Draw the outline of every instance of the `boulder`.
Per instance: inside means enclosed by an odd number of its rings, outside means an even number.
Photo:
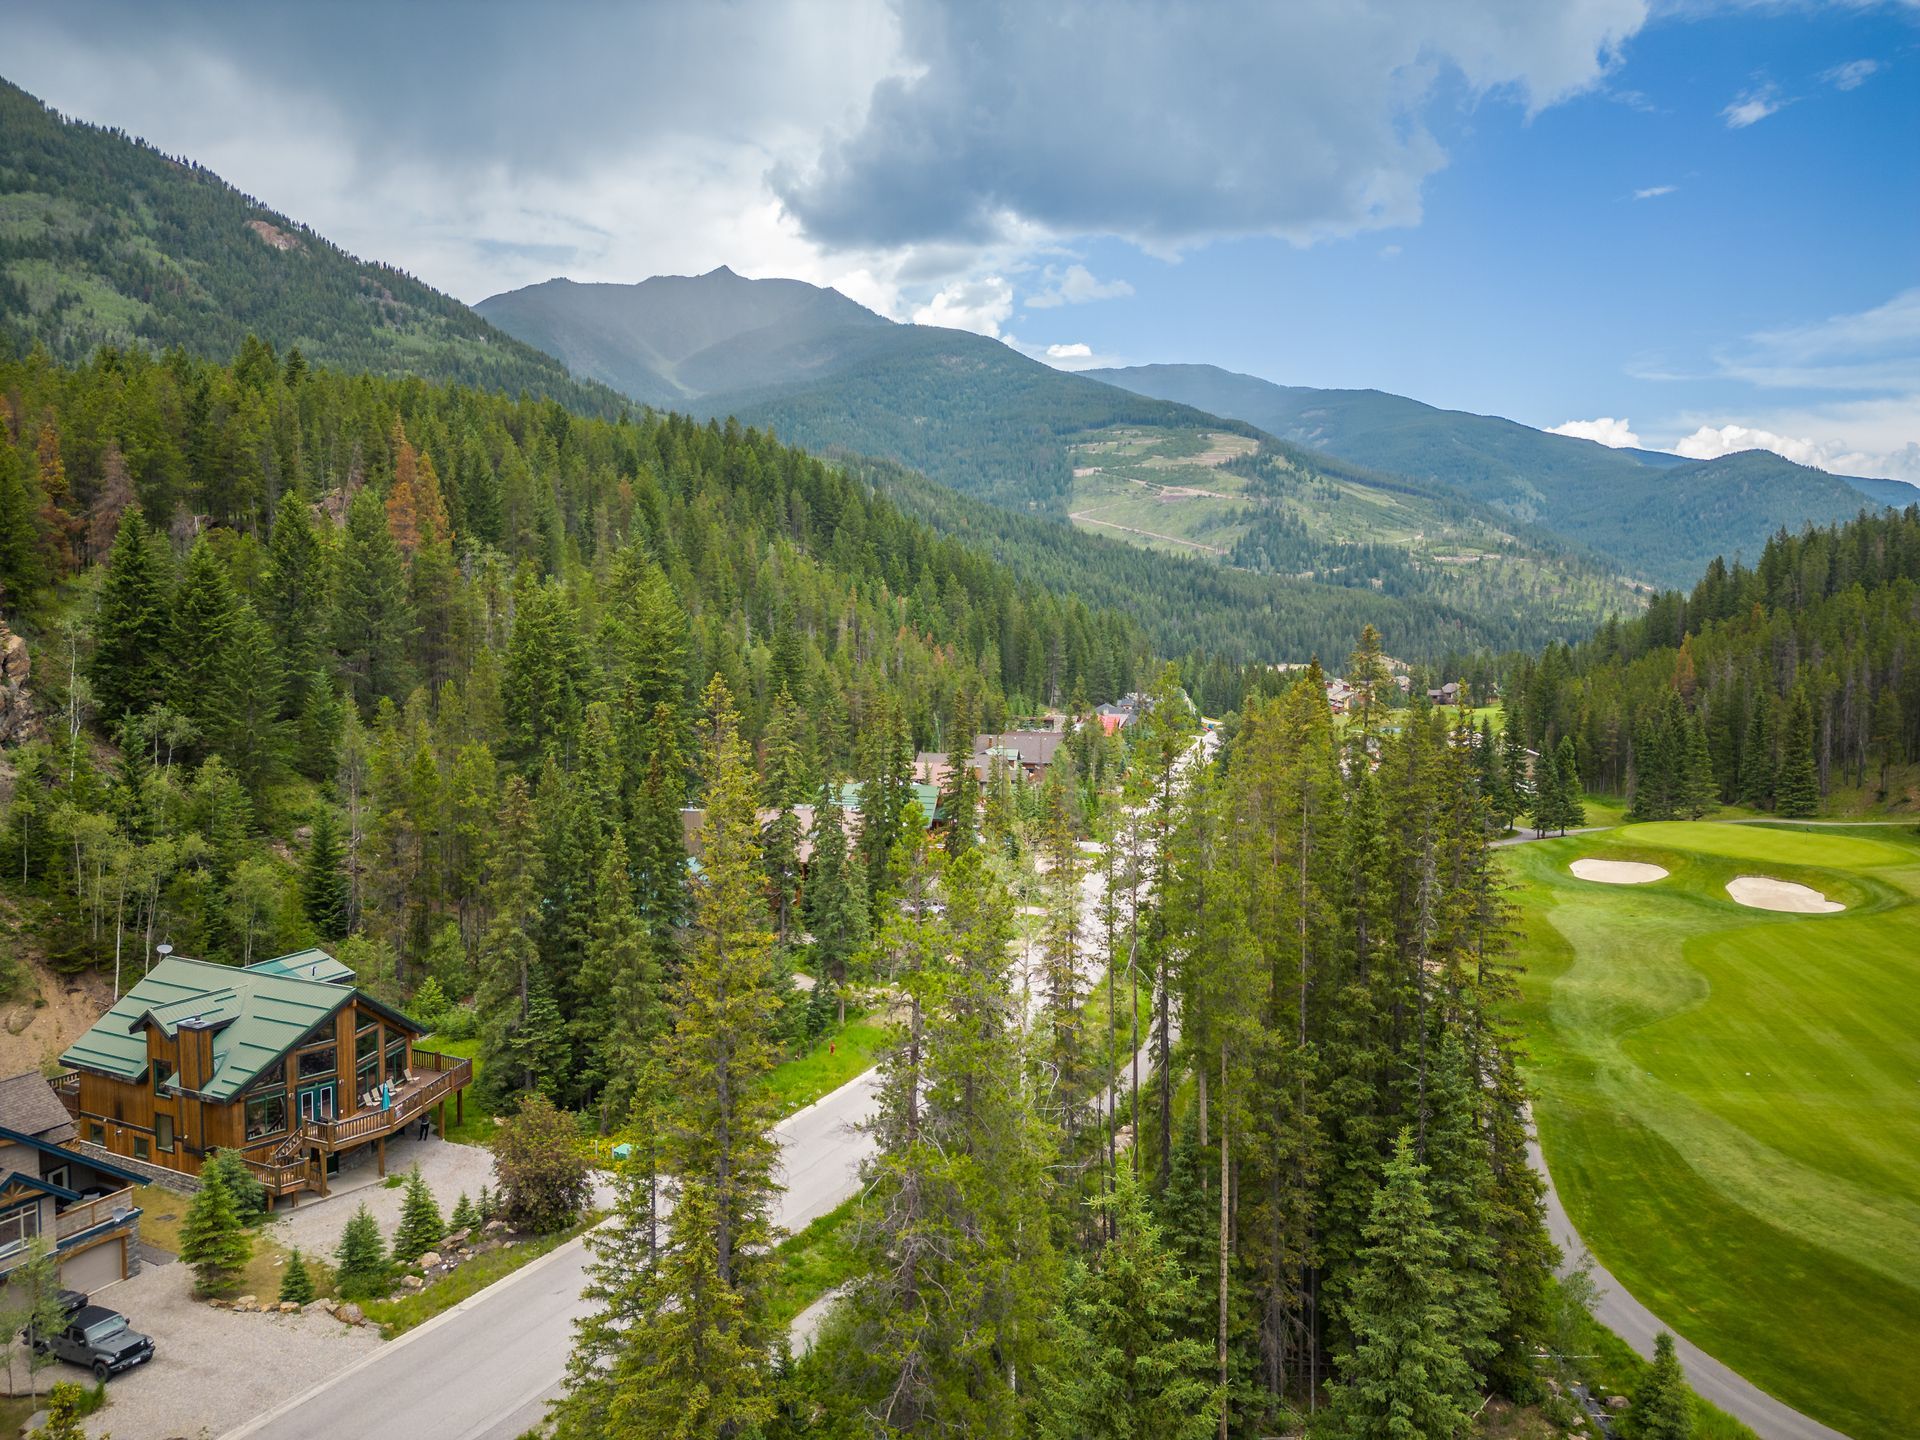
[[[259,1301],[256,1295],[246,1294],[238,1297],[233,1303],[233,1309],[240,1311],[250,1311],[258,1307]]]
[[[312,1313],[319,1312],[332,1313],[336,1307],[335,1301],[321,1299],[309,1302],[300,1308],[302,1313]]]
[[[290,1301],[284,1301],[279,1303],[278,1308],[279,1313],[286,1314],[292,1314],[299,1313],[301,1307],[299,1303]]]
[[[443,1265],[443,1258],[439,1252],[430,1250],[421,1256],[418,1263],[425,1269],[430,1270]]]
[[[421,1276],[413,1274],[403,1276],[402,1283],[403,1287],[409,1290],[419,1290],[425,1285]]]
[[[1629,1409],[1631,1404],[1629,1397],[1622,1395],[1614,1395],[1608,1397],[1605,1402],[1607,1409],[1614,1412],[1623,1412]]]
[[[337,1318],[348,1325],[357,1326],[365,1323],[364,1313],[359,1305],[352,1303],[341,1304],[336,1312]]]
[[[504,1234],[507,1228],[505,1222],[497,1219],[488,1221],[484,1226],[483,1233],[490,1237],[498,1236]]]
[[[443,1240],[443,1245],[450,1249],[459,1247],[467,1243],[471,1233],[469,1229],[461,1229],[450,1232]]]

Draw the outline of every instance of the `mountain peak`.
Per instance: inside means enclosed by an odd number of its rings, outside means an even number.
[[[741,278],[727,265],[723,263],[700,277],[702,279],[737,279]]]

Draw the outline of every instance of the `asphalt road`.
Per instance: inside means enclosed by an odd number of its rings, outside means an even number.
[[[338,1436],[411,1435],[426,1440],[513,1440],[539,1421],[559,1391],[572,1341],[572,1323],[587,1311],[581,1300],[589,1257],[577,1239],[402,1337],[335,1377],[231,1432],[223,1440],[338,1440]],[[775,1219],[795,1232],[835,1207],[856,1190],[860,1165],[871,1148],[871,1138],[852,1128],[872,1111],[876,1076],[870,1071],[781,1123],[777,1130],[786,1167]]]
[[[1804,1415],[1771,1396],[1689,1342],[1675,1330],[1675,1348],[1690,1386],[1702,1397],[1746,1424],[1763,1440],[1848,1440],[1843,1434]],[[1596,1259],[1591,1273],[1601,1292],[1594,1312],[1597,1319],[1648,1359],[1653,1356],[1655,1339],[1661,1330],[1671,1330],[1622,1286]],[[1529,1157],[1545,1181],[1548,1231],[1563,1253],[1564,1267],[1570,1269],[1590,1255],[1563,1207],[1536,1141],[1529,1141]]]

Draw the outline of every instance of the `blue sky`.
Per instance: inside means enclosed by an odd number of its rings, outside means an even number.
[[[1199,360],[1293,384],[1378,387],[1437,403],[1701,455],[1762,444],[1827,467],[1920,480],[1920,4],[1614,0],[1303,0],[1172,5],[1155,0],[735,0],[608,7],[430,6],[152,8],[119,0],[29,1],[12,8],[5,75],[70,114],[123,127],[203,164],[358,253],[394,262],[469,301],[557,274],[605,281],[731,267],[829,284],[897,318],[966,326],[1064,366]]]

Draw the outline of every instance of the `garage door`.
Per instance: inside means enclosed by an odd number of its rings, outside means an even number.
[[[125,1278],[126,1241],[124,1236],[116,1236],[85,1250],[62,1257],[61,1278],[65,1287],[91,1294]]]

